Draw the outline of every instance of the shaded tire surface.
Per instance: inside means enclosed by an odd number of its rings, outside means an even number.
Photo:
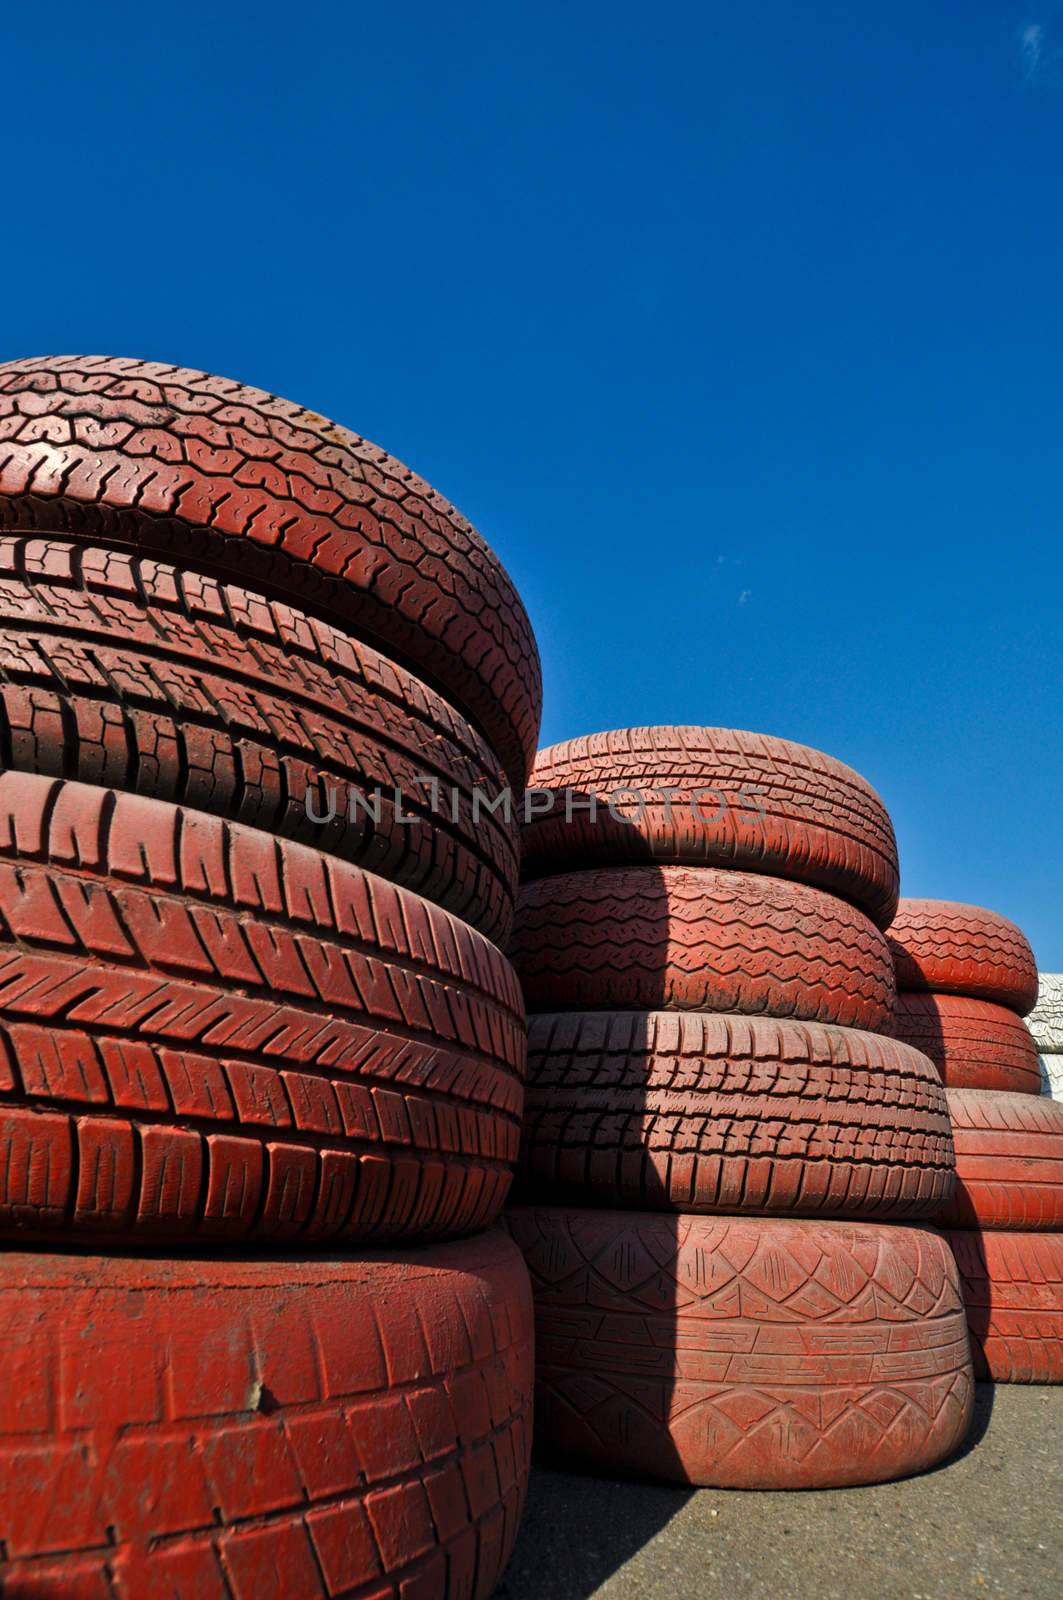
[[[519,975],[529,1011],[682,1009],[772,1015],[877,1030],[888,1023],[894,1004],[893,968],[885,939],[869,918],[840,899],[804,885],[752,873],[679,866],[604,869],[561,874],[522,885],[508,953]]]
[[[49,532],[100,544],[140,547],[183,566],[226,575],[342,622],[406,662],[453,700],[491,741],[515,786],[521,786],[534,756],[541,704],[541,670],[529,621],[507,572],[476,531],[439,493],[385,451],[312,411],[232,380],[158,363],[98,356],[59,356],[19,360],[0,365],[0,526],[26,533]]]
[[[1026,1023],[1007,1007],[969,997],[904,991],[898,992],[891,1033],[932,1059],[947,1087],[1040,1094],[1040,1071],[1036,1047]]]
[[[0,1453],[0,1585],[6,1595],[161,1595],[298,1600],[352,1593],[388,1597],[428,1595],[487,1600],[512,1550],[528,1477],[533,1366],[531,1305],[526,1271],[513,1244],[498,1230],[469,1241],[362,1259],[170,1260],[8,1252],[0,1258],[0,1371],[6,1418]]]
[[[569,740],[538,752],[529,784],[556,795],[548,813],[540,796],[528,802],[533,814],[523,827],[524,873],[527,878],[589,866],[654,861],[740,868],[798,880],[840,895],[862,908],[881,927],[887,927],[896,910],[899,880],[896,842],[890,818],[876,791],[850,767],[817,750],[774,736],[714,727],[665,726],[622,729]],[[563,792],[573,791],[567,807]]]
[[[952,1198],[939,1214],[941,1225],[958,1228],[1063,1231],[1063,1104],[1044,1097],[976,1090],[947,1090],[956,1156],[956,1182]]]
[[[493,1221],[509,1187],[522,1107],[525,1029],[516,979],[504,957],[474,930],[408,891],[318,851],[195,811],[76,782],[8,771],[0,775],[0,1230],[23,1237],[104,1234],[112,1247],[147,1238],[321,1242],[433,1236],[470,1231]]]
[[[1034,1006],[1038,983],[1035,957],[1023,932],[1010,920],[985,908],[948,901],[903,898],[887,934],[895,963],[897,990],[925,990],[964,995],[1007,1006],[1023,1016]]]
[[[654,1215],[513,1206],[504,1217],[531,1270],[536,1320],[536,1444],[545,1457],[616,1474],[707,1486],[773,1489],[831,1487],[884,1481],[930,1467],[959,1448],[971,1423],[973,1394],[968,1337],[956,1266],[945,1238],[931,1230],[859,1223]]]
[[[993,1381],[1047,1384],[1063,1383],[1063,1233],[1022,1233],[950,1231],[947,1235],[958,1264],[967,1311],[976,1377]]]
[[[145,557],[58,541],[0,537],[0,760],[3,766],[81,779],[187,804],[298,839],[351,860],[427,896],[500,942],[508,934],[518,871],[517,823],[502,820],[506,777],[486,743],[447,701],[375,650],[281,602]]]
[[[931,1216],[952,1192],[954,1160],[945,1091],[931,1062],[902,1043],[856,1030],[721,1013],[548,1013],[531,1018],[518,1196],[553,1203],[732,1213],[895,1218]]]

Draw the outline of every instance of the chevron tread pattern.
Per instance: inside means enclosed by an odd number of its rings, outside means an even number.
[[[549,1455],[609,1471],[694,1484],[741,1488],[812,1488],[884,1481],[932,1466],[960,1446],[970,1423],[973,1391],[967,1332],[956,1267],[946,1241],[931,1230],[836,1222],[695,1217],[514,1207],[504,1217],[531,1270],[536,1319],[536,1439]]]
[[[981,907],[946,901],[903,898],[887,934],[895,963],[897,990],[925,990],[965,995],[1006,1006],[1024,1016],[1036,1001],[1038,981],[1035,957],[1024,933],[1009,919]]]
[[[1052,974],[1040,973],[1037,1001],[1027,1020],[1032,1034],[1040,1051],[1047,1054],[1063,1054],[1063,974]]]

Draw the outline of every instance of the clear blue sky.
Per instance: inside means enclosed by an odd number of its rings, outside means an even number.
[[[90,351],[164,359],[236,376],[330,413],[406,458],[474,519],[520,584],[540,640],[547,684],[543,742],[605,727],[654,722],[718,723],[786,734],[841,756],[875,783],[893,810],[906,892],[980,901],[1017,919],[1046,968],[1063,968],[1063,0],[991,4],[526,4],[59,4],[10,10],[4,20],[3,355]]]

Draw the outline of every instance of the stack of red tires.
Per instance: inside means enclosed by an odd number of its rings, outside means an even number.
[[[1035,1004],[1039,984],[1033,952],[1021,930],[1002,916],[979,907],[935,900],[902,900],[889,933],[899,987],[895,1034],[933,1058],[946,1085],[956,1147],[957,1181],[953,1199],[940,1214],[961,1270],[978,1376],[1002,1382],[1063,1382],[1063,1104],[1042,1096],[1036,1044],[1023,1018]]]
[[[778,739],[714,728],[638,728],[574,740],[539,754],[529,791],[521,894],[511,951],[532,1017],[519,1201],[506,1216],[531,1270],[536,1302],[538,1444],[557,1460],[680,1482],[742,1487],[808,1487],[875,1482],[925,1467],[956,1449],[968,1427],[973,1399],[970,1355],[955,1263],[941,1234],[913,1223],[934,1216],[953,1188],[953,1153],[943,1087],[927,1056],[886,1036],[895,1002],[892,960],[883,932],[896,910],[897,862],[893,829],[879,797],[856,773],[821,753]]]
[[[101,358],[56,358],[0,367],[0,1237],[0,1588],[13,1595],[148,1596],[490,1595],[513,1541],[528,1472],[532,1360],[530,1288],[518,1250],[495,1223],[510,1184],[522,1112],[525,1030],[519,985],[504,955],[519,866],[515,820],[501,801],[524,784],[539,720],[539,662],[525,612],[497,558],[446,500],[383,451],[315,414],[246,386],[169,366]]]

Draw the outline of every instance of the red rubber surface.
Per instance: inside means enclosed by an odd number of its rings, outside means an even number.
[[[622,868],[563,874],[522,886],[509,950],[530,1011],[593,1009],[680,1009],[788,1016],[878,1031],[887,1023],[894,1003],[893,969],[885,939],[866,916],[839,899],[812,888],[751,873],[679,866]]]
[[[532,1378],[531,1305],[526,1272],[513,1245],[498,1231],[469,1241],[410,1252],[401,1259],[146,1260],[8,1252],[0,1257],[0,1586],[6,1596],[71,1596],[78,1600],[180,1596],[187,1600],[297,1600],[344,1595],[487,1600],[509,1556],[527,1486]]]
[[[483,937],[430,903],[318,851],[167,803],[22,773],[0,773],[0,1229],[23,1236],[101,1234],[117,1244],[140,1238],[236,1240],[367,1240],[464,1232],[489,1224],[503,1203],[517,1151],[525,1035],[517,983],[506,961]]]
[[[1063,1233],[988,1233],[953,1231],[947,1235],[958,1264],[967,1311],[976,1377],[998,1382],[1063,1383]]]
[[[836,893],[860,906],[880,927],[887,927],[896,909],[899,880],[896,843],[890,819],[878,794],[853,769],[814,749],[772,736],[721,728],[684,726],[623,729],[570,740],[539,751],[529,783],[558,793],[551,811],[528,821],[523,830],[525,877],[578,868],[650,860],[740,868],[801,881]],[[593,819],[580,801],[593,796],[597,802]],[[566,809],[564,790],[574,791]]]
[[[1036,963],[1031,947],[1021,930],[1005,917],[984,908],[947,901],[902,898],[888,935],[895,964],[898,990],[927,990],[966,995],[1006,1006],[1024,1016],[1036,1002],[1038,983]]]
[[[531,626],[507,573],[476,531],[442,496],[385,451],[314,412],[233,381],[163,364],[96,356],[27,358],[0,366],[0,526],[24,532],[49,531],[101,544],[134,545],[202,571],[221,571],[348,624],[412,665],[465,711],[492,743],[515,785],[521,785],[534,757],[541,702],[541,673]]]
[[[892,1035],[924,1053],[935,1063],[947,1087],[1040,1094],[1040,1070],[1036,1046],[1026,1023],[1009,1008],[969,997],[902,991],[897,996],[892,1029]]]
[[[531,1018],[520,1184],[520,1194],[550,1202],[689,1211],[891,1218],[932,1216],[952,1191],[954,1159],[945,1093],[930,1061],[901,1043],[855,1030],[731,1015],[626,1012],[545,1014]]]
[[[524,1207],[508,1209],[504,1217],[531,1270],[536,1316],[536,1442],[551,1457],[617,1474],[709,1486],[774,1489],[831,1487],[884,1481],[930,1467],[959,1448],[971,1423],[973,1390],[969,1346],[956,1268],[946,1241],[933,1230],[855,1223],[685,1217]]]
[[[433,899],[499,942],[508,933],[517,878],[517,824],[488,811],[507,783],[487,745],[445,700],[373,649],[290,607],[147,558],[58,541],[0,537],[0,762],[7,767],[71,776],[186,804],[294,837],[358,863]],[[308,793],[315,816],[326,816],[330,794],[339,813],[333,823],[314,823],[307,814]],[[376,821],[365,804],[349,805],[352,787],[381,813]],[[470,814],[477,787],[485,800]]]
[[[974,1090],[947,1090],[956,1154],[956,1185],[952,1199],[938,1216],[943,1227],[1063,1231],[1063,1104],[1045,1097]]]

